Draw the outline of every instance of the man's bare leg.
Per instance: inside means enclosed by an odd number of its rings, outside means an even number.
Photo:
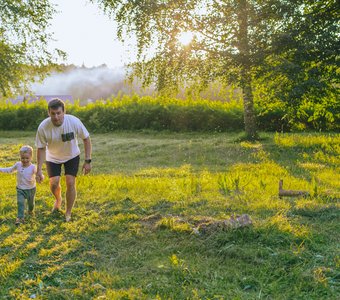
[[[65,218],[66,216],[66,221],[70,221],[71,220],[71,216],[72,210],[76,197],[77,193],[76,188],[76,177],[71,175],[66,175],[66,211]]]
[[[51,177],[49,181],[50,185],[50,189],[55,198],[55,202],[54,205],[53,210],[58,210],[61,208],[62,200],[61,193],[60,176],[54,176],[56,177]]]

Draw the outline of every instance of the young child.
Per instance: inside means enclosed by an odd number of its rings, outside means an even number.
[[[26,145],[21,147],[20,152],[20,162],[16,162],[13,167],[4,168],[0,168],[0,172],[6,173],[10,173],[17,172],[17,184],[16,188],[17,192],[17,198],[18,212],[15,224],[18,225],[21,223],[24,223],[24,219],[25,199],[27,199],[28,205],[28,213],[33,215],[33,212],[35,204],[36,182],[35,178],[37,170],[36,165],[32,164],[33,148],[30,146]]]

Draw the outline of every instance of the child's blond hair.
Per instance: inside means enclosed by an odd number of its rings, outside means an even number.
[[[21,147],[20,150],[20,154],[27,153],[31,156],[33,155],[33,149],[32,147],[28,145],[25,145]]]

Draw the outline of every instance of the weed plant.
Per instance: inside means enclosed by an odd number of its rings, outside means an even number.
[[[92,134],[93,148],[93,170],[89,176],[78,175],[78,194],[72,222],[65,223],[63,215],[55,216],[50,213],[53,203],[47,180],[37,186],[36,217],[28,218],[26,224],[16,227],[14,223],[16,211],[15,175],[0,174],[0,299],[249,299],[336,299],[340,293],[339,218],[340,178],[340,136],[333,134],[262,134],[264,140],[254,143],[240,141],[240,133],[174,133],[144,132],[121,132],[102,134]],[[9,166],[18,160],[18,150],[22,144],[34,144],[34,132],[0,132],[0,166]],[[218,228],[205,232],[197,231],[197,224],[207,220],[211,222],[228,220],[232,215],[249,214],[253,225],[239,228]],[[278,198],[278,183],[281,178],[284,183],[284,189],[308,190],[310,197]],[[65,182],[63,178],[62,185],[65,192]]]

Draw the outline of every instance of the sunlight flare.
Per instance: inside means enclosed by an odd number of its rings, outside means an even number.
[[[185,32],[181,32],[178,36],[178,39],[179,43],[180,43],[185,46],[191,43],[195,36],[193,32],[189,31],[183,31]]]

